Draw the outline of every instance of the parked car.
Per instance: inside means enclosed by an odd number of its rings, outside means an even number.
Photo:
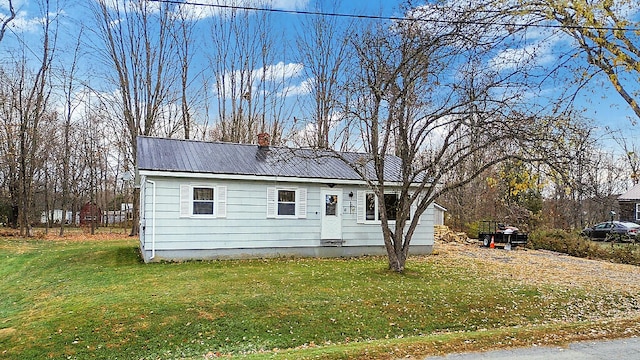
[[[607,241],[611,240],[612,241],[616,240],[621,241],[631,241],[635,242],[637,236],[640,231],[640,225],[632,222],[608,221],[594,225],[594,226],[583,229],[582,234],[592,239],[604,240]]]

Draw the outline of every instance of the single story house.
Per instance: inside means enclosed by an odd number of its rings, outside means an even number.
[[[619,211],[619,220],[631,222],[640,223],[640,184],[637,184],[628,191],[618,197]]]
[[[386,160],[385,179],[387,190],[383,199],[378,199],[352,167],[328,151],[272,147],[261,137],[258,145],[143,137],[137,138],[137,180],[140,187],[140,249],[145,261],[291,256],[333,257],[386,254],[377,207],[378,201],[394,202],[399,195],[400,159],[391,155]],[[411,254],[431,254],[434,241],[434,205],[421,215],[419,225],[412,239]],[[371,164],[366,161],[366,154],[340,153],[343,157],[373,176]]]

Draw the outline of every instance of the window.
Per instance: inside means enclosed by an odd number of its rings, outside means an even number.
[[[214,188],[193,187],[193,215],[214,215]]]
[[[306,199],[307,193],[305,188],[283,188],[269,187],[267,190],[267,218],[306,218]]]
[[[384,200],[387,218],[389,220],[396,220],[398,201],[398,195],[394,193],[390,194],[384,194]]]
[[[636,203],[636,209],[635,214],[636,212],[635,218],[636,220],[640,220],[640,203]]]
[[[359,223],[380,223],[380,216],[378,206],[378,199],[373,192],[362,191],[358,191],[357,204],[357,215]],[[384,201],[387,219],[394,222],[397,218],[397,214],[399,198],[399,194],[395,193],[386,193],[384,196]],[[413,216],[414,208],[412,204],[410,217]]]
[[[296,201],[295,190],[277,190],[278,194],[278,210],[277,215],[282,216],[295,216]]]
[[[366,196],[366,220],[369,221],[373,221],[377,219],[376,215],[378,211],[377,207],[377,203],[375,194],[371,193],[367,193]]]
[[[226,217],[226,186],[194,185],[180,185],[180,217],[201,217],[214,218]]]
[[[337,216],[337,202],[338,200],[336,195],[331,195],[327,194],[326,196],[325,194],[325,216]]]

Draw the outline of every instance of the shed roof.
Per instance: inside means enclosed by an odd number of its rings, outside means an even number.
[[[346,152],[336,153],[328,150],[304,149],[280,147],[261,147],[257,145],[161,138],[140,136],[137,140],[137,158],[139,170],[196,173],[266,176],[345,180],[363,180],[351,166],[363,169],[371,180],[375,179],[375,172],[369,154]],[[401,182],[401,159],[392,155],[387,155],[385,159],[385,182]]]
[[[630,190],[623,194],[618,197],[618,201],[631,201],[640,200],[640,184],[637,184],[630,189]]]

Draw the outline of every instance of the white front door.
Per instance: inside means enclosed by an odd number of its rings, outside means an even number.
[[[342,191],[339,189],[324,189],[321,191],[322,203],[322,213],[321,236],[321,240],[342,240],[341,206]]]

